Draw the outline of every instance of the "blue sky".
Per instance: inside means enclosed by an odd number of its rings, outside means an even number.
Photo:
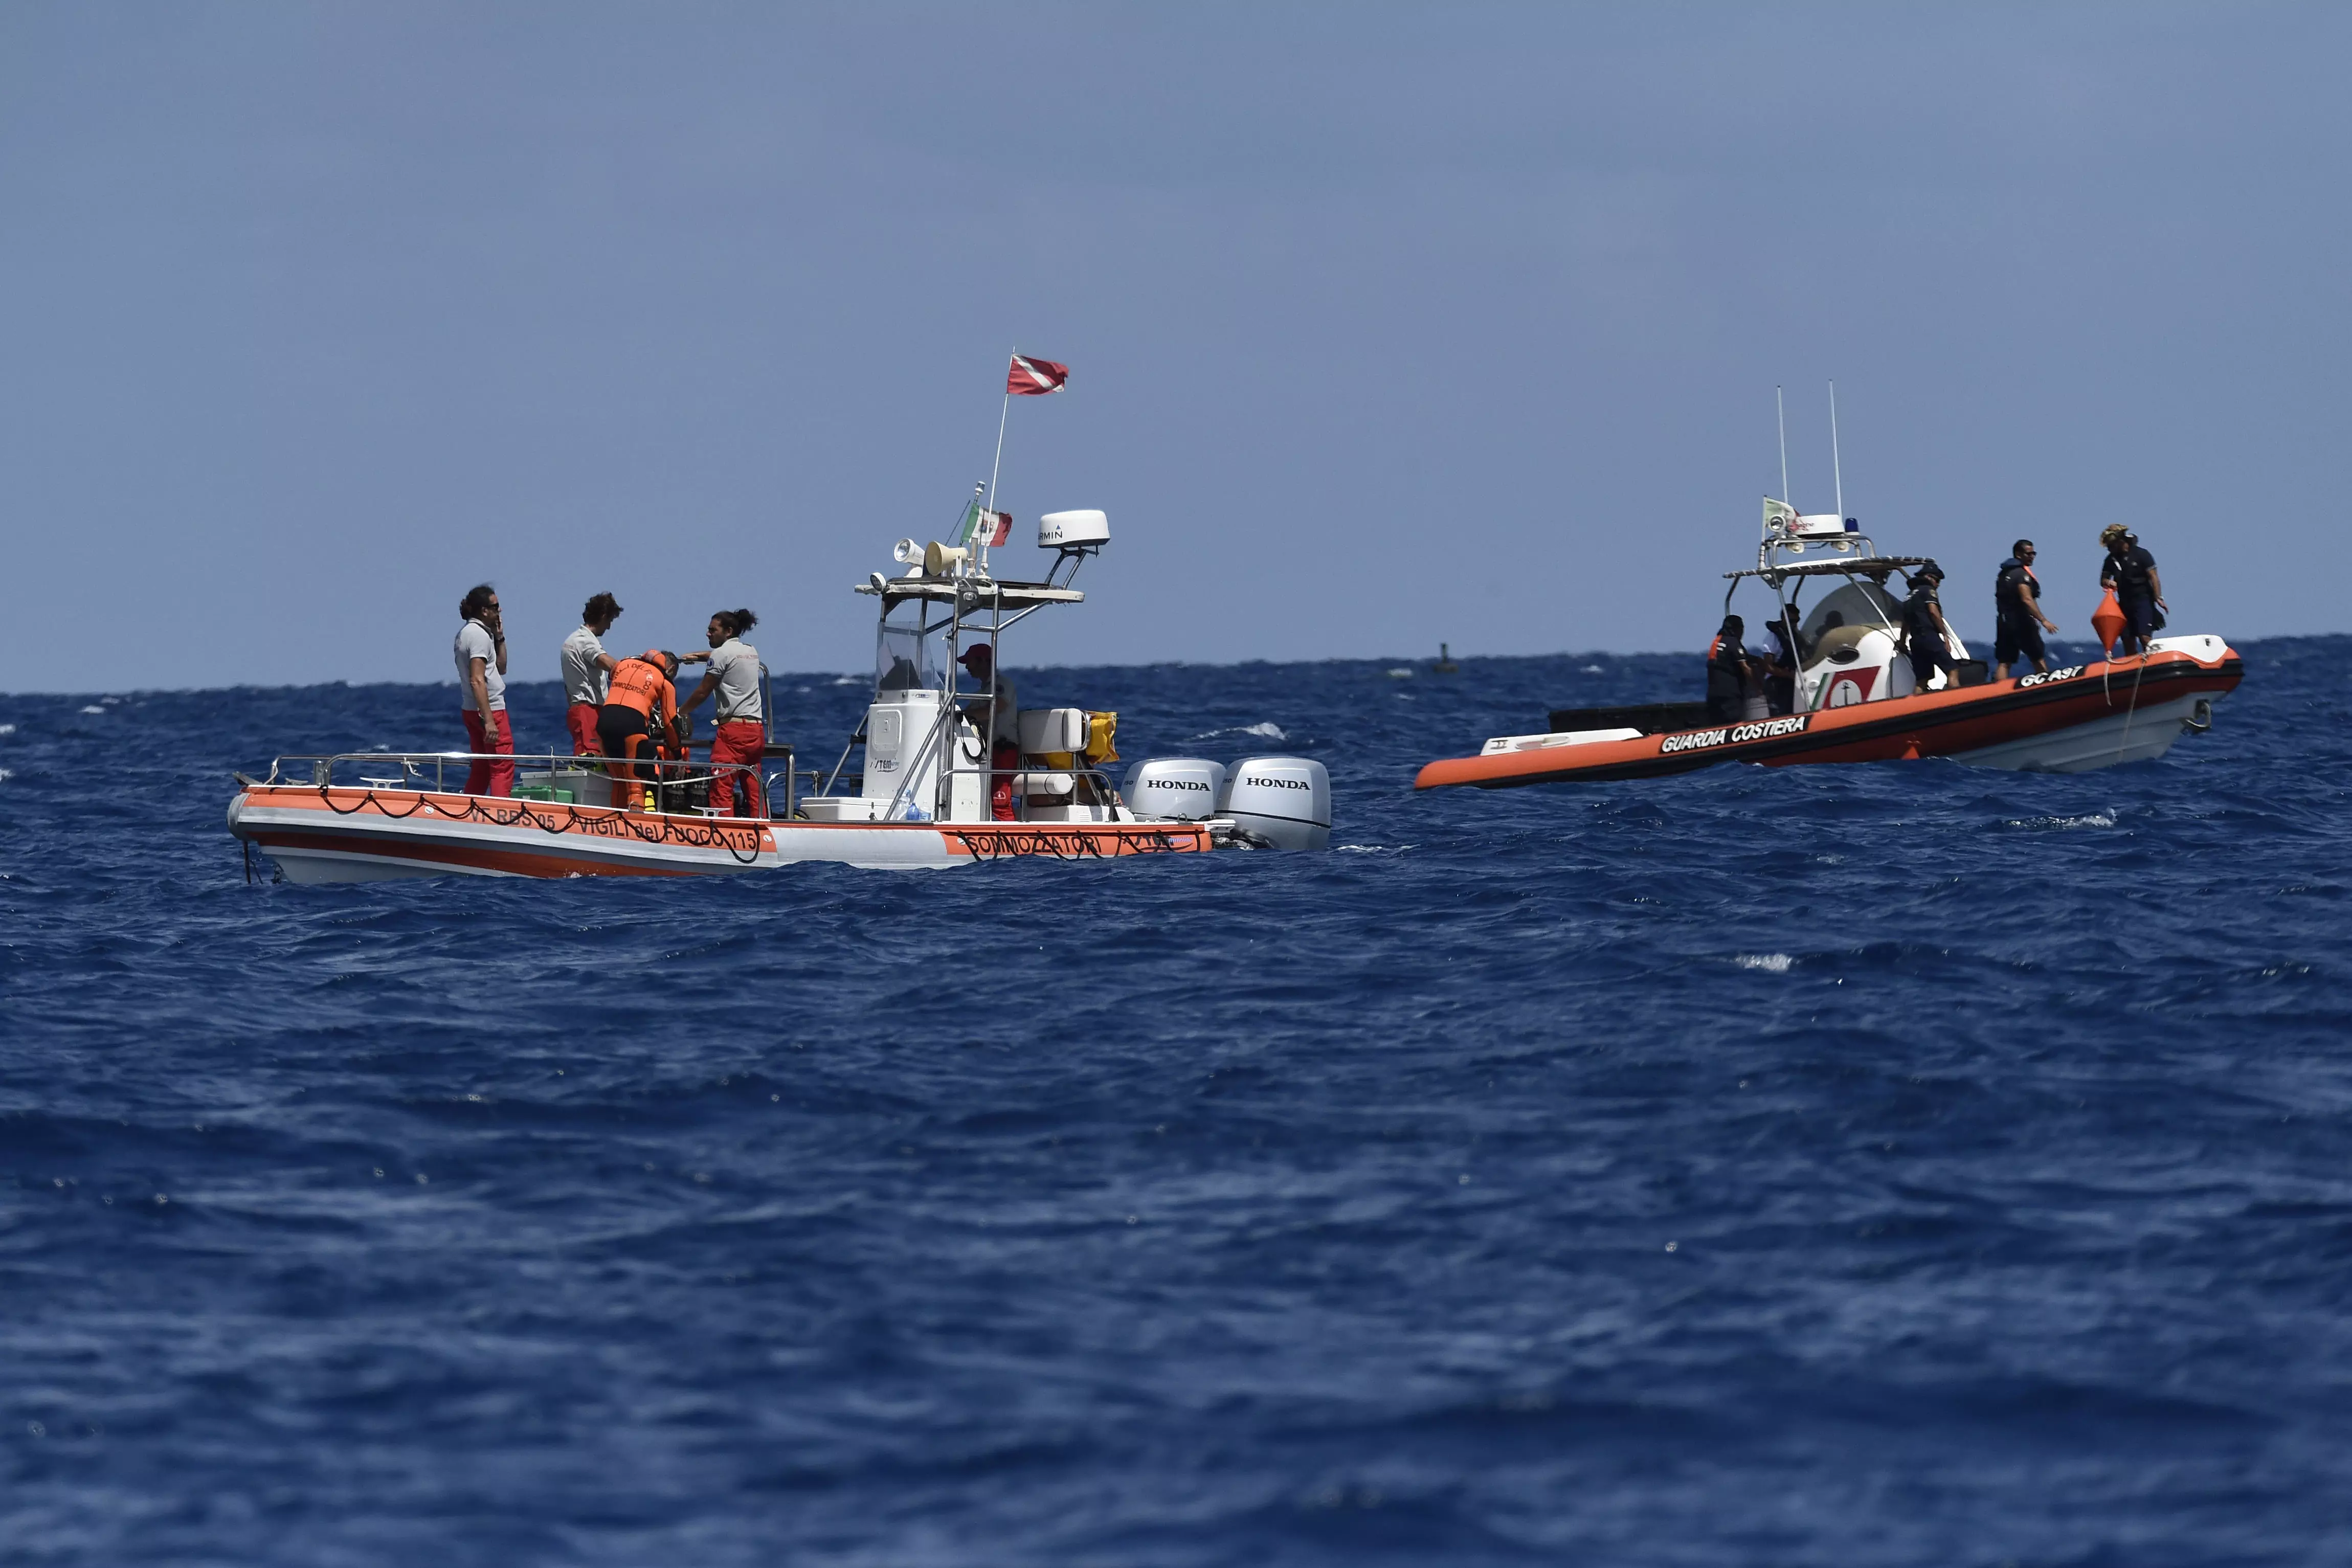
[[[1777,479],[1771,391],[1788,385],[1795,500],[1832,505],[1823,383],[1838,379],[1847,503],[1888,550],[1938,555],[1961,631],[1989,630],[1991,572],[2013,535],[2037,536],[2061,626],[2084,628],[2102,523],[2133,521],[2163,563],[2177,628],[2233,637],[2351,630],[2337,496],[2352,363],[2346,267],[2352,12],[2337,6],[1071,6],[19,5],[0,9],[0,513],[12,552],[0,635],[11,689],[448,679],[457,597],[478,578],[501,587],[520,678],[546,677],[586,595],[610,587],[628,607],[614,640],[691,647],[712,607],[751,605],[772,667],[851,669],[871,658],[871,603],[848,593],[900,535],[935,536],[987,468],[1011,347],[1068,362],[1068,391],[1013,406],[1003,490],[1023,571],[1039,510],[1100,505],[1115,528],[1087,604],[1009,648],[1013,664],[1499,653],[1702,647]]]

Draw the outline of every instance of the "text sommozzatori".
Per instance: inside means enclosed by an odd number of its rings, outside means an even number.
[[[1670,754],[1803,732],[1808,727],[1811,715],[1794,715],[1752,721],[1715,729],[1668,735],[1660,742],[1660,754]]]

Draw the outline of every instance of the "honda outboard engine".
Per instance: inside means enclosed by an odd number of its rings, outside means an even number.
[[[1251,757],[1234,764],[1228,772],[1217,815],[1233,819],[1238,827],[1282,849],[1325,850],[1329,847],[1331,812],[1328,774],[1321,763],[1298,757]]]
[[[1217,762],[1189,758],[1152,760],[1139,764],[1127,779],[1124,794],[1128,805],[1138,816],[1149,819],[1198,821],[1217,815],[1218,802],[1225,783],[1225,767]]]

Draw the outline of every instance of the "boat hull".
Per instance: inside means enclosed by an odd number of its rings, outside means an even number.
[[[1656,777],[1737,761],[1772,766],[1948,758],[1973,765],[2031,771],[2084,772],[2160,755],[2186,731],[2208,724],[2212,705],[2243,679],[2241,658],[2216,638],[2209,655],[2168,649],[2139,658],[2096,662],[1998,682],[1767,720],[1577,745],[1535,737],[1522,749],[1433,762],[1420,770],[1416,789],[1460,786],[1503,788],[1535,784]]]
[[[1209,823],[929,823],[826,824],[711,818],[431,792],[284,784],[250,784],[231,801],[227,818],[232,834],[271,858],[289,882],[306,884],[391,880],[453,875],[507,877],[648,876],[667,877],[732,874],[802,862],[828,862],[878,868],[925,868],[1005,859],[1097,860],[1210,850],[1214,838]]]
[[[1157,855],[1208,852],[1213,846],[1213,830],[1208,823],[1170,822],[1098,824],[983,823],[822,824],[794,821],[772,824],[781,859],[785,862],[828,861],[871,868],[934,868],[975,862],[1015,859],[1098,860]]]
[[[289,881],[305,883],[380,880],[457,874],[503,877],[676,876],[733,873],[779,865],[770,825],[460,794],[278,784],[248,785],[232,801],[227,816],[231,832],[274,860]]]

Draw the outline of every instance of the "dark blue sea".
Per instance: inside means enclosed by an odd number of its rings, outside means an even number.
[[[1024,701],[1118,708],[1126,756],[1302,752],[1335,781],[1336,852],[880,873],[819,866],[707,881],[440,881],[308,889],[252,883],[223,822],[232,775],[284,751],[462,744],[453,686],[0,697],[0,1559],[13,1564],[1034,1563],[2208,1564],[2352,1563],[2352,638],[2252,643],[2244,687],[2164,761],[2066,778],[1912,764],[1707,771],[1664,782],[1412,795],[1417,763],[1543,725],[1548,707],[1696,696],[1696,660],[1589,655],[1531,659],[1016,671]],[[829,763],[866,692],[826,675],[780,678],[781,730]],[[561,739],[558,692],[515,689],[525,748]]]

